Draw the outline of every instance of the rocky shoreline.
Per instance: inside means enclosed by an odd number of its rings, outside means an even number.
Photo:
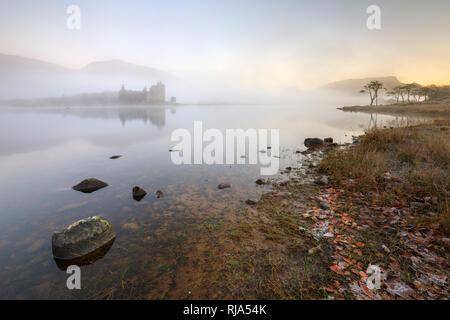
[[[338,157],[359,147],[373,136],[354,137],[354,143],[343,145],[325,143],[302,152],[304,156],[298,167],[293,167],[283,171],[288,177],[272,182],[273,190],[262,195],[260,200],[251,202],[234,216],[232,221],[220,230],[216,230],[218,238],[229,238],[228,246],[220,253],[227,258],[215,261],[225,266],[220,269],[228,280],[218,298],[247,299],[365,299],[370,300],[411,299],[449,299],[449,249],[450,239],[442,224],[424,219],[433,216],[431,210],[438,208],[436,197],[429,196],[407,199],[402,188],[409,188],[409,183],[392,168],[383,173],[380,188],[396,189],[392,200],[387,203],[376,191],[359,189],[357,180],[346,176],[343,181],[324,171],[325,159],[331,154]],[[439,132],[446,131],[447,125],[436,127]]]

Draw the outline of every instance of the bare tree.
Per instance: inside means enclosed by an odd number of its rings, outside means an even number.
[[[370,101],[370,106],[372,106],[375,100],[376,105],[378,105],[378,93],[380,89],[382,89],[386,90],[381,82],[377,81],[371,81],[362,88],[365,88],[359,92],[362,93],[368,93],[370,97],[371,103]]]
[[[395,98],[397,104],[398,104],[403,91],[402,86],[395,86],[391,91],[387,92],[387,95],[391,96]],[[404,101],[403,97],[402,98]]]

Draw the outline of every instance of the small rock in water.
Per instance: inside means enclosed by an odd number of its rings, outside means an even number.
[[[72,187],[72,189],[85,193],[90,193],[105,187],[109,185],[107,183],[102,181],[95,178],[90,178],[84,180],[78,184]]]
[[[232,188],[231,187],[232,185],[231,184],[223,183],[218,185],[218,189]]]
[[[163,197],[164,194],[163,193],[161,190],[157,190],[156,193],[157,198],[159,198]]]
[[[316,184],[321,185],[326,185],[330,182],[328,182],[328,177],[326,176],[322,176],[317,180],[315,182]]]
[[[266,148],[269,150],[272,148],[269,146]]]
[[[333,138],[331,137],[327,137],[329,138],[325,138],[324,141],[325,143],[329,144],[333,143]]]
[[[317,146],[323,145],[324,143],[325,142],[321,139],[317,138],[308,138],[304,140],[304,145],[308,148],[313,148]]]
[[[257,179],[255,183],[259,185],[264,185],[268,183],[266,181],[262,179]]]
[[[146,193],[147,195],[146,191],[141,188],[137,186],[135,186],[132,190],[133,199],[137,201],[143,200],[141,199],[145,197]]]
[[[248,205],[256,205],[257,203],[258,202],[252,199],[249,199],[244,202]]]
[[[53,233],[52,238],[52,250],[56,263],[65,262],[60,265],[66,264],[71,261],[77,265],[84,265],[96,260],[92,257],[87,261],[83,261],[83,257],[89,257],[94,253],[106,247],[108,251],[111,246],[115,238],[115,234],[110,223],[96,216],[77,221],[62,231]],[[107,252],[102,252],[103,256]]]
[[[123,156],[121,155],[114,155],[109,158],[110,159],[117,159]]]

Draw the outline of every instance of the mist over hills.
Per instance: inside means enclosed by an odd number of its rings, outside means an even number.
[[[111,60],[107,61],[99,61],[90,63],[80,70],[82,73],[100,76],[119,77],[130,78],[128,77],[147,79],[159,79],[165,81],[176,80],[175,76],[174,76],[167,72],[157,69],[144,66],[137,65],[120,60]]]
[[[160,80],[166,83],[172,83],[178,80],[173,74],[157,69],[133,64],[120,60],[116,60],[92,62],[80,69],[71,69],[52,63],[24,57],[0,54],[0,99],[14,99],[19,98],[24,99],[79,94],[77,93],[90,92],[117,91],[123,83],[131,87],[140,88],[148,86]]]
[[[168,72],[156,68],[138,65],[121,60],[94,61],[79,69],[71,69],[56,64],[35,59],[12,55],[0,54],[0,100],[27,99],[58,97],[65,97],[83,94],[96,94],[104,100],[105,95],[110,99],[111,94],[116,93],[124,83],[127,89],[140,90],[146,85],[147,88],[158,81],[163,81],[166,85],[167,90],[166,97],[176,96],[178,101],[182,101],[186,103],[204,103],[213,101],[217,104],[220,100],[227,103],[244,102],[266,103],[287,100],[298,100],[308,92],[294,88],[280,97],[272,97],[267,93],[256,88],[253,92],[248,93],[236,91],[235,88],[229,88],[216,84],[183,80]],[[319,88],[317,90],[325,90],[332,95],[361,96],[359,92],[365,84],[373,80],[381,81],[388,90],[402,83],[394,76],[387,77],[372,77],[356,79],[350,79],[333,82]],[[313,97],[315,92],[309,92]]]
[[[354,79],[349,79],[333,82],[321,87],[320,89],[332,91],[350,95],[358,95],[360,91],[368,82],[377,80],[383,83],[384,87],[389,90],[393,89],[393,88],[403,84],[394,76],[389,76],[385,77],[373,77]]]

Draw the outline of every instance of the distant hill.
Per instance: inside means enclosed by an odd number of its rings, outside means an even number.
[[[0,99],[21,99],[71,95],[88,92],[118,91],[123,83],[129,88],[140,89],[144,86],[148,87],[158,81],[168,82],[176,81],[176,77],[167,72],[153,68],[137,65],[120,60],[116,60],[92,62],[80,69],[72,69],[44,61],[18,56],[0,54]]]
[[[87,74],[103,76],[108,76],[121,77],[126,78],[131,76],[136,78],[151,79],[158,79],[163,81],[167,81],[176,78],[167,72],[163,71],[157,69],[144,66],[137,65],[120,60],[110,60],[108,61],[103,61],[93,62],[87,65],[79,71]]]
[[[350,79],[333,82],[326,85],[319,89],[333,90],[331,91],[341,92],[341,93],[354,95],[358,94],[365,84],[369,83],[368,82],[377,80],[383,83],[384,87],[390,90],[393,88],[402,84],[395,76],[390,76],[386,77],[374,77],[355,79]]]
[[[10,55],[0,54],[0,76],[3,77],[17,75],[17,73],[42,72],[42,71],[51,72],[63,72],[67,69],[56,64],[55,64],[34,59],[23,57]]]

